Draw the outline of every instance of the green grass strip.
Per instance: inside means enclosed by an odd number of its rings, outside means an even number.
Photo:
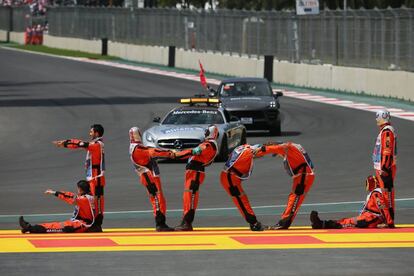
[[[30,51],[43,53],[56,55],[73,57],[86,58],[104,60],[115,60],[119,59],[119,58],[112,56],[103,56],[99,54],[96,54],[79,51],[54,48],[53,48],[41,45],[22,45],[9,43],[7,44],[2,44],[2,46],[4,46]]]

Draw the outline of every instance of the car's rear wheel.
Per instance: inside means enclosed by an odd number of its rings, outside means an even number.
[[[226,161],[228,157],[229,151],[228,149],[227,136],[224,136],[221,144],[220,151],[218,157],[219,160],[222,161]]]
[[[280,136],[281,134],[281,122],[279,118],[276,123],[277,124],[272,125],[269,129],[271,135],[276,136]]]

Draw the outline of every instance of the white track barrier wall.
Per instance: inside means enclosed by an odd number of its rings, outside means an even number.
[[[205,70],[212,73],[234,76],[247,77],[263,77],[264,73],[264,58],[260,59],[228,55],[229,54],[218,54],[210,52],[205,52],[187,51],[183,49],[176,49],[176,59],[175,64],[177,68],[199,70],[199,66],[198,62],[201,61]]]
[[[0,30],[0,41],[7,41],[7,33],[9,32],[2,30]]]
[[[120,58],[133,61],[148,63],[163,65],[168,65],[168,56],[169,52],[168,47],[146,46],[132,44],[128,44],[109,41],[108,44],[108,55],[120,57]]]
[[[392,97],[414,101],[414,93],[412,88],[414,84],[414,73],[403,71],[391,71],[361,68],[347,67],[328,65],[319,65],[297,64],[275,61],[273,67],[273,78],[274,82],[293,85],[314,88],[336,90],[357,93],[365,92],[363,93],[379,96]]]
[[[57,37],[48,35],[44,35],[43,45],[50,47],[64,49],[69,50],[80,51],[97,54],[101,54],[101,47],[102,45],[101,40],[89,40],[73,38]]]
[[[13,42],[20,44],[24,44],[24,32],[10,32],[10,41]]]

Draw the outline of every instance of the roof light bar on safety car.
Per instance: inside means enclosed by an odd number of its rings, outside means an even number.
[[[180,103],[183,104],[188,104],[192,105],[195,104],[204,103],[208,105],[213,104],[219,104],[221,101],[217,98],[182,98],[184,99],[180,99]]]

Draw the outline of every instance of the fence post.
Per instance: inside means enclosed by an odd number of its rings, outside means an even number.
[[[10,41],[10,32],[14,31],[13,30],[13,8],[11,7],[9,7],[9,29],[8,27],[6,38],[6,42],[9,43]]]
[[[9,7],[9,31],[13,31],[13,7]]]
[[[169,46],[168,64],[168,67],[175,67],[175,48],[177,47],[173,46]]]
[[[400,47],[401,43],[400,30],[400,18],[397,13],[393,10],[390,12],[392,12],[394,19],[394,39],[395,43],[394,50],[394,55],[395,69],[398,69],[400,66]]]
[[[103,56],[107,56],[108,54],[108,40],[107,38],[103,38],[101,39],[102,43],[101,54]]]
[[[272,55],[265,55],[264,68],[264,78],[266,78],[269,82],[273,82],[273,64],[274,56]]]

